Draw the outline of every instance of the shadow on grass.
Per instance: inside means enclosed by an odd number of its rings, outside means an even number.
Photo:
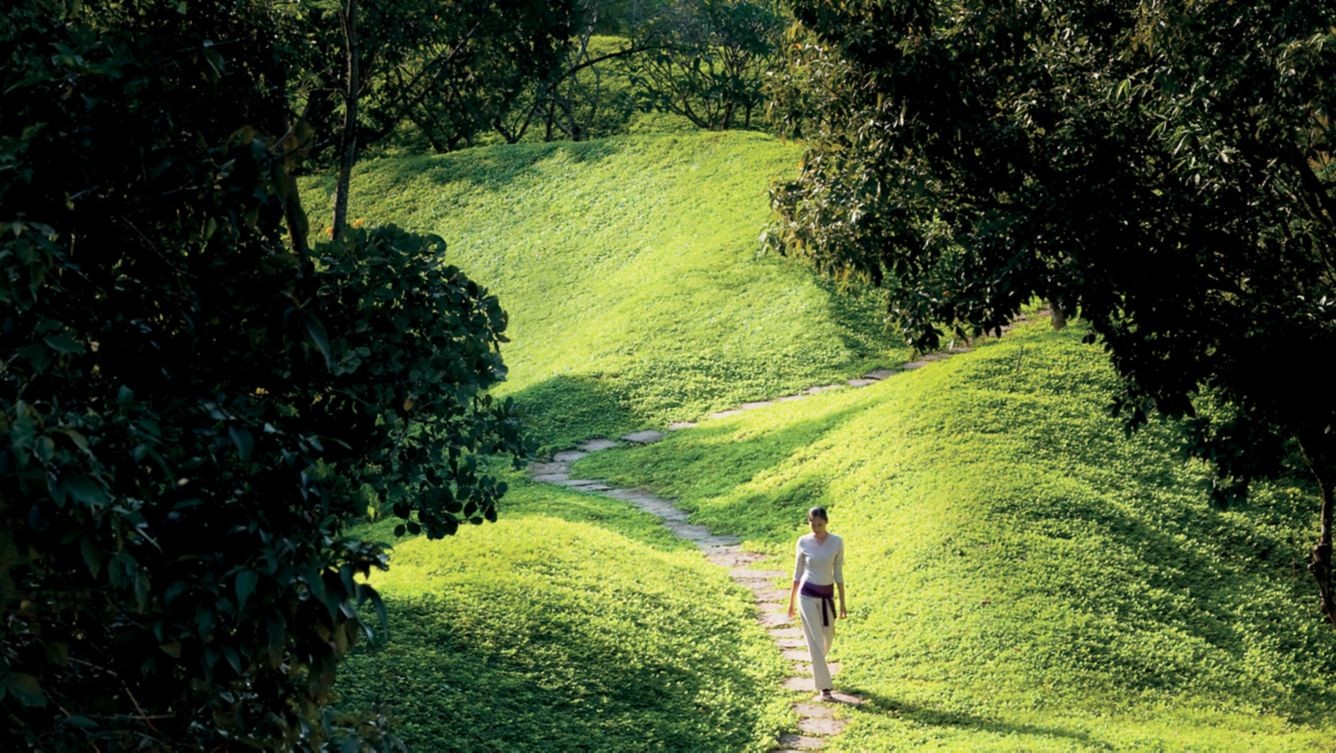
[[[1023,736],[1041,738],[1048,742],[1076,743],[1098,750],[1113,750],[1114,746],[1085,732],[1058,727],[1012,722],[914,704],[873,693],[862,692],[869,702],[858,707],[860,713],[884,715],[904,719],[925,727],[950,727],[965,730],[974,730],[1000,736]]]
[[[566,448],[584,439],[595,436],[615,436],[637,427],[638,417],[628,408],[623,394],[613,386],[613,381],[600,379],[597,375],[563,376],[550,378],[512,394],[517,404],[525,427],[539,443],[538,457]]]
[[[616,139],[579,142],[532,143],[475,148],[444,155],[428,155],[419,157],[388,159],[367,163],[393,183],[405,183],[424,178],[436,184],[447,184],[467,181],[472,187],[494,192],[502,191],[518,178],[532,171],[535,165],[560,155],[573,164],[595,163],[621,152],[623,141]]]

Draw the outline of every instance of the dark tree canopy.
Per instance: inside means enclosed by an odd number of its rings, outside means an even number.
[[[1221,499],[1245,487],[1249,478],[1276,470],[1288,443],[1298,447],[1322,490],[1321,531],[1311,559],[1328,619],[1336,619],[1330,580],[1332,497],[1336,484],[1336,400],[1326,359],[1336,350],[1336,176],[1331,115],[1336,94],[1336,4],[1328,0],[1255,0],[1241,3],[1073,2],[795,2],[794,64],[775,109],[789,130],[813,139],[798,179],[777,187],[772,197],[780,218],[772,237],[780,249],[807,257],[827,271],[863,275],[886,286],[892,315],[916,347],[937,347],[944,326],[961,334],[997,330],[1036,296],[1082,316],[1107,350],[1126,387],[1118,406],[1135,424],[1153,410],[1194,419],[1197,452],[1217,462]]]
[[[777,46],[785,23],[771,0],[672,0],[659,7],[632,32],[632,42],[644,51],[627,60],[626,66],[645,107],[684,116],[699,128],[717,130],[750,126],[763,101],[764,76],[776,59]]]
[[[360,607],[381,609],[378,597],[360,578],[385,562],[382,548],[345,536],[344,523],[379,505],[435,538],[493,517],[503,486],[480,465],[482,455],[524,453],[515,414],[483,391],[505,374],[497,349],[506,321],[495,297],[442,261],[443,241],[390,228],[355,230],[309,251],[286,231],[295,206],[287,86],[294,44],[267,2],[183,3],[146,0],[90,4],[22,0],[0,15],[0,302],[0,607],[0,746],[6,750],[125,749],[152,750],[319,749],[345,734],[324,707],[337,662],[369,627]]]

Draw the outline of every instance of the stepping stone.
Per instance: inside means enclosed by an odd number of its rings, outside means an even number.
[[[703,548],[705,541],[713,537],[706,527],[679,520],[675,520],[672,522],[680,524],[675,529],[684,537],[689,539]],[[682,516],[686,516],[685,512],[679,511]]]
[[[621,439],[630,442],[641,444],[647,444],[659,441],[665,437],[663,432],[651,430],[642,430],[622,436]]]
[[[622,447],[621,443],[605,438],[593,438],[577,446],[579,450],[589,453]]]
[[[577,491],[588,492],[602,492],[611,490],[611,487],[603,483],[594,481],[578,481],[568,481],[565,485]]]
[[[837,690],[832,693],[834,698],[833,702],[849,705],[860,705],[866,702],[864,698]]]
[[[562,484],[570,479],[566,473],[546,473],[532,476],[533,480],[545,483],[554,484]]]
[[[869,386],[876,383],[879,380],[864,378],[858,378],[856,379],[851,379],[847,382],[851,387],[858,388]]]
[[[779,739],[779,743],[791,749],[802,750],[818,750],[824,747],[824,740],[820,738],[807,736],[789,734],[783,735]]]
[[[784,688],[791,691],[798,691],[814,695],[818,692],[811,677],[805,677],[793,676],[785,680],[783,684]]]
[[[791,624],[792,622],[785,613],[765,611],[758,617],[758,621],[762,626],[769,627],[776,627]]]
[[[747,402],[737,406],[737,410],[746,411],[767,407],[774,404],[774,401],[761,401]]]
[[[670,431],[677,431],[685,429],[694,428],[697,424],[694,422],[685,421],[681,422],[675,422],[671,423],[666,427]]]
[[[904,364],[900,367],[902,371],[910,371],[915,370],[927,365],[927,360],[918,360],[916,361],[912,361]]]
[[[715,534],[709,540],[702,542],[702,546],[719,549],[726,549],[736,551],[736,548],[740,542],[736,537]]]
[[[846,726],[847,722],[830,718],[803,718],[798,721],[798,729],[800,733],[810,736],[829,736],[837,734]]]
[[[839,389],[845,386],[844,384],[831,384],[829,385],[815,386],[807,388],[804,392],[805,394],[810,395],[818,394],[829,391]]]
[[[563,463],[546,462],[544,463],[529,463],[528,470],[532,476],[536,476],[557,473],[565,473],[567,464]]]
[[[804,648],[800,649],[796,648],[788,648],[781,651],[782,657],[789,660],[806,662],[810,659],[809,652]]]
[[[802,648],[806,654],[806,640],[800,637],[798,638],[788,638],[776,639],[776,643],[783,649],[791,649]]]
[[[886,379],[894,375],[896,371],[891,369],[883,368],[879,368],[868,372],[862,376],[863,379],[882,380]]]
[[[797,627],[789,627],[785,628],[777,628],[769,630],[770,635],[776,640],[787,639],[804,640],[802,633],[801,628]]]
[[[590,479],[572,479],[568,477],[565,481],[554,482],[565,487],[580,489],[588,486],[599,485],[600,482]]]
[[[804,394],[797,394],[791,395],[782,396],[776,399],[776,402],[786,402],[805,399],[804,398],[808,396]]]
[[[757,570],[741,568],[737,568],[730,571],[730,576],[738,580],[761,580],[759,579],[772,580],[785,576],[787,572],[776,570]]]
[[[807,702],[794,704],[793,708],[800,718],[811,719],[824,719],[833,718],[833,710],[828,704],[822,703]]]
[[[577,450],[569,450],[555,453],[552,459],[559,463],[564,463],[568,464],[587,456],[588,453]]]
[[[741,414],[743,411],[735,408],[716,412],[708,415],[707,418],[712,419],[718,419],[725,418]]]

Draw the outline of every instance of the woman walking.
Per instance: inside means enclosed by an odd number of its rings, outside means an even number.
[[[833,700],[831,678],[826,658],[833,640],[835,621],[837,616],[833,596],[838,589],[839,602],[838,617],[847,618],[843,577],[844,546],[842,538],[827,531],[828,515],[823,507],[812,507],[807,517],[811,532],[798,538],[793,581],[788,608],[788,618],[793,619],[796,606],[800,606],[802,627],[811,658],[816,689],[820,692],[821,700]]]

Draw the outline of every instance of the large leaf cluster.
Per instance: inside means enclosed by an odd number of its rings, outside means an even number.
[[[794,13],[812,34],[785,89],[788,100],[819,104],[817,111],[778,106],[789,128],[814,137],[799,178],[776,189],[773,201],[781,216],[772,238],[785,250],[808,256],[827,270],[864,275],[887,286],[892,313],[915,345],[935,348],[945,326],[965,335],[1000,328],[1036,295],[1083,316],[1103,340],[1128,388],[1122,404],[1137,421],[1152,407],[1177,415],[1194,411],[1189,397],[1202,388],[1235,406],[1218,414],[1232,426],[1202,431],[1246,440],[1255,449],[1298,431],[1327,435],[1336,409],[1316,359],[1336,345],[1336,281],[1332,244],[1336,221],[1331,115],[1336,53],[1330,2],[1172,3],[1121,2],[1075,3],[890,2],[831,4],[798,0]],[[1225,452],[1216,456],[1246,477],[1253,453]]]
[[[513,411],[482,392],[505,374],[497,349],[506,321],[495,297],[442,261],[443,241],[390,228],[351,231],[302,258],[288,249],[283,220],[292,185],[284,157],[286,51],[266,3],[111,3],[92,9],[32,0],[15,5],[0,21],[4,103],[0,113],[0,499],[0,696],[6,749],[136,748],[165,750],[317,747],[341,739],[338,719],[322,710],[338,661],[369,626],[358,608],[381,601],[360,578],[386,562],[382,547],[343,536],[344,521],[379,507],[436,537],[495,516],[494,502],[505,489],[480,467],[479,455],[525,451]]]

